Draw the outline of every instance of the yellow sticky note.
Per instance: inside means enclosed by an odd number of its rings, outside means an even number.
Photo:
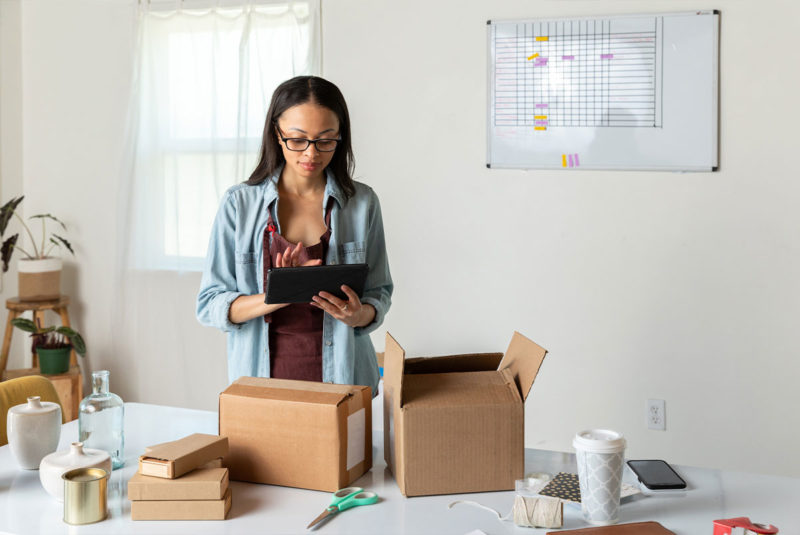
[[[538,36],[534,38],[536,39],[534,40],[539,41],[547,41],[549,40],[549,36]]]
[[[538,53],[534,53],[534,54],[528,57],[527,56],[527,60],[532,60],[539,56],[539,54]]]
[[[537,126],[533,128],[535,129],[533,130],[540,131],[545,131],[547,128],[543,126]]]
[[[533,119],[538,120],[543,120],[547,119],[547,116],[545,115],[537,115],[533,117],[535,118]]]
[[[562,154],[562,167],[567,167],[567,158],[566,154]]]

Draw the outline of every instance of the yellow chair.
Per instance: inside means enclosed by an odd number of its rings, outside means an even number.
[[[33,396],[39,396],[42,401],[56,402],[62,409],[62,423],[64,423],[64,411],[54,386],[47,378],[40,376],[25,376],[0,383],[0,446],[6,445],[8,441],[6,426],[8,410],[14,406],[27,403],[27,398]]]

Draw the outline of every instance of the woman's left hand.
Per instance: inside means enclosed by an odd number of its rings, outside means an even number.
[[[372,321],[371,317],[367,322],[365,314],[374,317],[367,309],[373,306],[362,304],[358,296],[351,288],[346,285],[340,287],[349,299],[343,300],[330,293],[323,291],[318,295],[313,297],[311,305],[316,306],[335,318],[352,327],[357,327],[365,325]]]

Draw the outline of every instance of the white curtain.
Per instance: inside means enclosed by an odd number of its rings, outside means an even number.
[[[256,165],[267,108],[274,88],[283,81],[300,74],[320,73],[319,0],[273,2],[244,1],[232,6],[230,1],[185,0],[164,2],[140,0],[137,22],[138,30],[128,127],[128,157],[119,190],[117,270],[114,290],[120,301],[113,318],[115,359],[136,387],[128,395],[136,400],[213,408],[214,391],[225,376],[224,335],[198,325],[194,317],[195,299],[211,226],[223,193],[228,187],[247,179]]]

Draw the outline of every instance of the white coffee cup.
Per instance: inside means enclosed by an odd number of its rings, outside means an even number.
[[[573,445],[576,451],[583,517],[586,521],[594,525],[610,525],[619,522],[619,509],[624,453],[626,442],[623,436],[615,431],[600,429],[580,431],[574,436]]]

